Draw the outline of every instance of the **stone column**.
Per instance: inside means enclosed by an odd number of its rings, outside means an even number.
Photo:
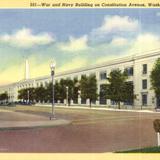
[[[73,105],[73,100],[71,98],[70,103],[70,105]]]
[[[78,104],[81,105],[81,97],[79,95],[78,100]]]
[[[96,104],[97,106],[100,105],[99,100],[96,100]]]
[[[90,102],[88,98],[86,101],[87,106],[88,105],[90,105]]]

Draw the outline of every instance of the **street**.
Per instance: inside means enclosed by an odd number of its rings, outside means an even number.
[[[133,149],[152,146],[156,146],[157,139],[156,138],[156,134],[153,128],[153,120],[160,117],[160,114],[152,113],[144,113],[126,112],[104,111],[102,110],[98,111],[90,109],[73,109],[67,108],[56,108],[56,117],[73,121],[70,125],[36,128],[27,129],[9,130],[0,130],[0,152],[18,152],[59,153],[93,153],[112,152]],[[20,106],[10,109],[14,112],[24,113],[44,116],[45,118],[50,116],[50,108],[41,108],[29,106]],[[19,120],[19,121],[24,119],[15,116],[14,118]],[[0,123],[3,123],[2,117],[0,119]],[[5,120],[7,119],[7,115],[5,112]]]

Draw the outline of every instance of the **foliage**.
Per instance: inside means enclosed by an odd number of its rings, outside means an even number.
[[[35,100],[38,102],[42,102],[40,103],[45,102],[47,101],[47,99],[46,94],[47,96],[46,92],[46,88],[42,87],[44,86],[42,85],[36,88],[35,89]]]
[[[34,100],[38,102],[52,102],[52,93],[53,95],[52,88],[52,83],[50,83],[45,87],[42,85],[36,88],[30,88],[22,89],[18,91],[18,99],[25,101],[27,101],[29,99],[30,101],[34,101]],[[56,82],[54,86],[54,98],[56,103],[59,99],[63,104],[63,100],[66,99],[66,91],[67,93],[66,87],[68,87],[68,99],[69,105],[71,100],[71,99],[75,99],[74,100],[78,98],[78,86],[75,85],[79,82],[78,81],[77,79],[72,80],[70,79],[61,79],[60,82]]]
[[[97,100],[98,95],[97,92],[97,82],[96,77],[95,75],[91,75],[87,77],[86,75],[83,75],[81,79],[80,83],[81,97],[86,100],[87,99],[89,99],[90,103],[90,107],[91,107],[91,103],[96,100]]]
[[[160,97],[160,58],[158,58],[157,61],[156,61],[152,71],[151,70],[151,75],[150,76],[152,88],[153,88],[157,98]]]
[[[133,82],[125,82],[124,85],[123,99],[124,102],[130,102],[132,105],[133,103],[134,98],[136,98],[134,94],[134,89]]]
[[[8,94],[9,93],[5,92],[1,94],[0,95],[0,101],[3,100],[1,101],[5,100],[8,100]]]
[[[35,98],[35,88],[31,87],[33,88],[28,88],[19,90],[18,93],[18,99],[20,99],[24,101],[25,99],[25,101],[29,100],[31,102],[32,101],[33,102]]]
[[[131,95],[130,95],[128,91],[128,87],[131,84],[127,83],[126,82],[126,81],[128,77],[125,71],[124,72],[120,72],[122,71],[118,69],[116,70],[111,71],[109,77],[107,79],[109,83],[107,83],[106,96],[107,99],[111,99],[111,100],[116,102],[117,103],[118,103],[119,110],[120,108],[120,102],[123,102],[129,98],[133,96]],[[132,89],[131,85],[129,88],[130,88],[129,90],[133,90]]]

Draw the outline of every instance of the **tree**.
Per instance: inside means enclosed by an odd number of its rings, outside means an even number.
[[[73,93],[72,98],[74,102],[74,103],[78,103],[78,90],[80,89],[80,85],[78,80],[79,79],[75,78],[73,80]]]
[[[109,77],[107,79],[109,83],[107,84],[106,89],[106,98],[116,102],[117,104],[118,102],[118,107],[120,110],[120,102],[123,102],[125,99],[127,97],[125,91],[126,93],[126,85],[127,87],[126,83],[125,83],[128,77],[125,71],[122,74],[121,70],[118,69],[116,70],[111,71]]]
[[[36,94],[35,96],[36,92],[35,94],[35,88],[31,87],[33,88],[28,88],[22,89],[18,91],[18,99],[23,99],[21,100],[25,101],[29,100],[29,102],[33,102],[35,100]]]
[[[26,89],[26,90],[28,97],[26,98],[29,98],[29,102],[33,102],[35,99],[35,95],[36,97],[35,92],[35,88],[31,87],[33,88],[30,88]]]
[[[22,100],[24,100],[22,101],[27,100],[27,94],[26,89],[22,89],[18,91],[18,99]]]
[[[52,102],[53,94],[53,87],[51,86],[53,86],[51,82],[47,85],[46,90],[46,100],[50,102]],[[59,99],[60,101],[60,85],[57,81],[54,86],[54,97],[56,103]]]
[[[42,84],[41,86],[40,86],[36,88],[35,89],[35,99],[38,103],[38,101],[42,102],[47,100],[46,94],[46,90],[43,86]]]
[[[74,96],[74,81],[70,79],[66,79],[65,82],[65,88],[66,96],[67,98],[67,88],[66,87],[68,87],[68,105],[70,105],[70,103]]]
[[[157,102],[160,100],[160,58],[158,58],[154,65],[153,69],[152,69],[150,77],[151,80],[152,90],[153,88],[156,96]]]
[[[95,75],[91,75],[87,77],[88,76],[83,75],[81,79],[80,83],[81,97],[86,100],[87,99],[89,99],[90,107],[91,107],[92,102],[96,100],[97,100],[98,95],[97,92],[97,82],[96,77]]]
[[[76,101],[78,98],[78,92],[79,86],[77,86],[78,80],[75,78],[74,80],[70,79],[61,79],[59,83],[57,85],[57,95],[61,101],[62,103],[63,101],[63,100],[67,98],[67,89],[68,91],[68,105],[70,105],[71,100],[72,100]],[[67,88],[68,86],[68,90]]]
[[[128,81],[130,82],[125,82],[124,85],[123,98],[124,102],[131,104],[133,104],[134,97],[135,98],[136,98],[134,94],[134,86],[132,81]]]
[[[63,102],[63,100],[66,99],[66,81],[63,79],[61,79],[59,85],[60,85],[59,90],[60,100],[62,104]]]
[[[0,95],[0,101],[3,101],[6,100],[4,101],[8,100],[8,94],[9,93],[5,92],[1,94]]]

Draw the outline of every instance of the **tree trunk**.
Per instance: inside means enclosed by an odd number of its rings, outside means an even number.
[[[70,98],[68,101],[68,106],[70,106]]]
[[[90,109],[91,107],[91,102],[92,102],[90,98]]]
[[[118,109],[120,109],[120,102],[118,102]]]

